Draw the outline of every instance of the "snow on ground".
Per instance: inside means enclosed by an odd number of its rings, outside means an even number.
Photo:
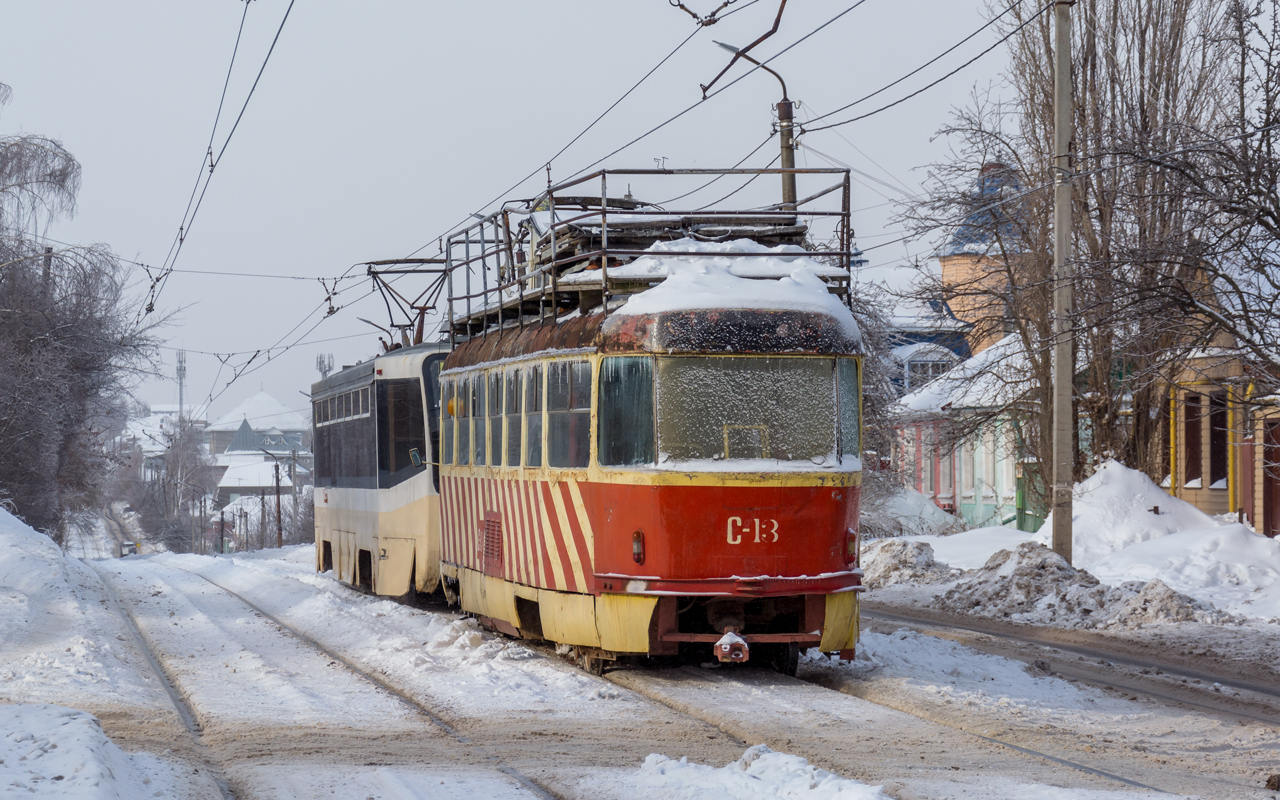
[[[650,755],[641,767],[637,784],[643,796],[670,798],[677,800],[733,798],[741,800],[766,800],[770,798],[785,798],[789,800],[878,800],[889,797],[880,787],[846,779],[811,765],[803,758],[773,751],[765,745],[757,745],[748,749],[741,758],[721,768],[689,762],[684,758],[677,760],[658,754]]]
[[[55,543],[0,508],[0,702],[54,703],[95,708],[107,705],[167,707],[168,701],[138,654],[133,650],[127,628],[106,604],[99,579],[89,568],[63,553]]]
[[[448,613],[422,611],[379,598],[360,595],[327,575],[314,573],[314,544],[285,548],[285,559],[271,556],[278,551],[214,558],[202,556],[165,554],[140,561],[139,570],[149,569],[150,563],[186,569],[215,580],[320,641],[338,643],[344,654],[367,666],[373,665],[401,688],[433,698],[433,703],[462,715],[495,715],[533,711],[569,716],[584,705],[605,702],[617,706],[614,713],[623,714],[636,703],[624,691],[548,659],[510,639],[485,635],[474,619]],[[129,564],[117,561],[116,567],[127,572]]]
[[[1142,474],[1110,461],[1076,488],[1073,512],[1073,565],[1055,561],[1048,549],[1052,518],[1035,534],[1002,527],[980,528],[948,536],[927,535],[869,542],[862,557],[871,587],[895,587],[879,597],[913,603],[932,596],[939,607],[1042,624],[1088,627],[1167,621],[1233,622],[1235,617],[1264,621],[1280,619],[1280,543],[1237,524],[1225,525],[1160,489]],[[962,576],[947,567],[966,571]]]
[[[87,712],[53,705],[0,705],[0,797],[33,796],[44,798],[73,798],[79,800],[131,800],[150,797],[173,798],[185,796],[185,774],[191,769],[145,754],[127,755],[107,737],[96,718]]]

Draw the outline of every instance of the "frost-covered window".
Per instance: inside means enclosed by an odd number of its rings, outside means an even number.
[[[473,447],[475,465],[484,465],[486,461],[486,407],[485,379],[483,373],[476,373],[471,380],[471,415],[474,421],[473,434],[474,438]]]
[[[535,365],[528,368],[526,382],[525,423],[527,443],[525,465],[531,467],[540,467],[542,463],[543,393],[542,366]]]
[[[454,464],[454,423],[455,417],[454,386],[453,381],[441,381],[441,416],[442,452],[440,458],[442,464]]]
[[[564,468],[582,468],[588,465],[590,457],[590,414],[592,371],[590,361],[555,361],[547,367],[548,466]]]
[[[859,363],[853,358],[842,358],[837,360],[837,375],[841,454],[847,456],[860,457],[860,398]]]
[[[470,463],[470,381],[466,378],[462,378],[457,383],[455,408],[457,421],[457,464],[466,465]]]
[[[649,357],[608,357],[602,361],[600,375],[598,426],[598,460],[601,465],[620,466],[651,464],[656,461],[654,416],[653,358]]]
[[[522,372],[518,369],[510,369],[505,376],[505,409],[507,430],[506,447],[506,466],[520,466],[521,460],[521,429],[522,414],[521,402]]]
[[[834,422],[836,418],[835,359],[767,356],[751,357],[721,356],[713,357],[661,357],[657,359],[658,450],[660,462],[759,459],[821,463],[831,460],[836,447]]]
[[[488,389],[488,418],[491,464],[497,466],[502,465],[503,450],[502,427],[502,412],[503,408],[502,393],[502,372],[495,370],[489,374],[487,379]]]

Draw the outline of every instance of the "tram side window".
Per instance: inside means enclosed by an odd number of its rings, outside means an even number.
[[[440,460],[442,464],[452,464],[454,453],[454,431],[455,425],[454,386],[452,381],[441,381],[441,433],[442,449]]]
[[[525,422],[527,447],[525,465],[529,467],[541,467],[542,460],[543,403],[542,399],[543,383],[541,366],[533,366],[528,369],[526,383]]]
[[[590,453],[590,416],[591,364],[585,361],[557,361],[548,365],[548,386],[547,393],[549,466],[565,468],[579,468],[588,466]]]
[[[455,406],[457,421],[457,456],[456,463],[460,465],[468,465],[470,461],[470,381],[464,377],[457,382]]]
[[[488,421],[491,459],[490,463],[495,466],[500,466],[502,462],[503,449],[502,428],[502,372],[495,370],[487,376],[488,396]]]
[[[473,436],[474,440],[474,465],[486,465],[486,406],[485,379],[483,373],[474,374],[471,382],[472,392],[471,414],[474,420]]]
[[[651,464],[655,462],[653,359],[649,357],[628,357],[605,358],[601,365],[598,422],[598,460],[601,465],[620,466]]]
[[[390,488],[419,473],[420,469],[411,463],[409,453],[411,449],[417,449],[420,454],[426,450],[425,418],[419,381],[415,379],[379,381],[376,385],[378,458],[378,488]]]
[[[510,467],[518,467],[521,463],[521,434],[522,430],[521,403],[522,372],[517,368],[506,371],[504,401],[507,427],[506,450],[506,465]]]
[[[845,456],[860,457],[860,396],[859,363],[853,358],[839,358],[837,362],[837,398],[839,410],[840,434],[840,455]]]

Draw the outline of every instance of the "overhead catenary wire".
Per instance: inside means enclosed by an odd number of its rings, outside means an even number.
[[[812,128],[802,127],[801,133],[810,133],[842,126],[870,118],[893,108],[921,94],[953,77],[1002,45],[1048,11],[1052,6],[1046,4],[1038,11],[1003,37],[964,63],[919,89],[874,110],[848,119]]]
[[[189,203],[176,239],[176,244],[172,246],[157,275],[152,276],[152,285],[145,303],[141,310],[142,315],[150,313],[166,285],[192,226],[201,207],[216,167],[221,160],[234,136],[269,62],[296,0],[291,0],[281,21],[250,89],[233,124],[216,156],[212,156],[212,142],[216,135],[216,122],[209,149],[208,174],[204,173],[202,168],[203,185],[193,206]],[[218,115],[220,119],[222,103],[220,99]],[[238,33],[236,49],[238,50],[239,37]],[[228,83],[230,76],[230,67],[228,73]]]
[[[834,115],[860,104],[880,94],[914,76],[953,52],[992,26],[1000,19],[1021,5],[1026,0],[1015,0],[1015,2],[999,14],[989,20],[985,24],[933,58],[918,67],[876,90],[852,102],[824,114],[818,115],[807,122],[812,123]]]
[[[679,51],[705,27],[706,23],[695,15],[698,24],[693,31],[634,84],[549,159],[539,165],[526,175],[483,205],[481,209],[487,208],[542,171],[551,164],[593,128]],[[406,258],[413,257],[446,234],[442,233],[409,254]],[[752,0],[745,5],[731,11],[718,19],[723,19],[754,4],[760,0]],[[472,218],[470,213],[446,230],[452,231]]]

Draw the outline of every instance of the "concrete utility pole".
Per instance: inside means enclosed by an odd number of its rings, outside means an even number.
[[[1053,0],[1055,13],[1054,158],[1054,307],[1053,422],[1052,550],[1071,563],[1072,558],[1073,470],[1075,458],[1073,395],[1074,378],[1073,271],[1071,264],[1072,188],[1071,184],[1072,94],[1070,36],[1070,8],[1076,0]]]
[[[785,80],[775,71],[736,47],[717,41],[716,44],[769,73],[780,81],[783,97],[775,107],[778,114],[779,128],[781,144],[781,167],[786,170],[795,169],[795,158],[793,102],[789,100]],[[790,210],[796,209],[797,199],[796,178],[795,173],[783,173],[782,178],[783,207]]]
[[[283,547],[282,527],[281,504],[280,481],[280,465],[278,460],[274,464],[275,496],[276,506],[277,548]]]

